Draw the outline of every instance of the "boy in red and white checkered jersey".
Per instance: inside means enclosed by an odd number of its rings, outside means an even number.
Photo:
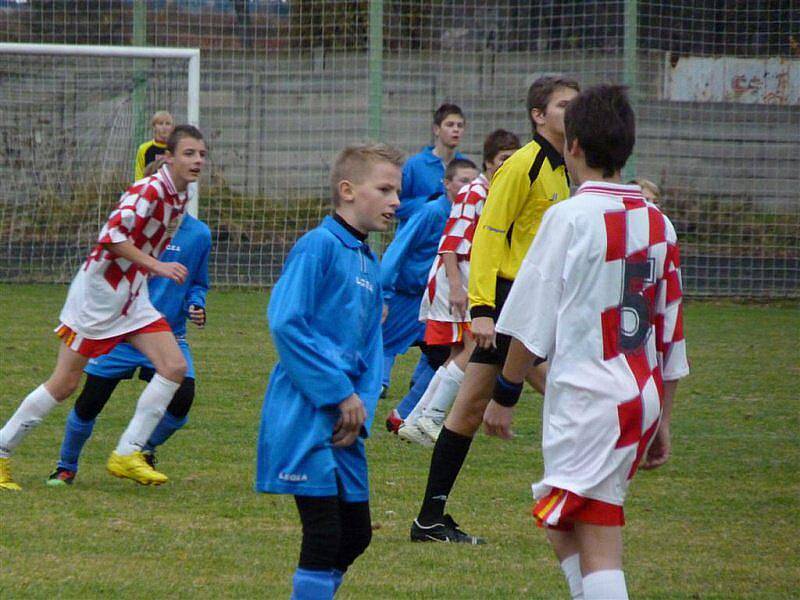
[[[669,459],[671,410],[679,379],[689,373],[682,322],[682,296],[678,245],[674,227],[655,205],[646,201],[639,185],[621,185],[620,172],[632,150],[635,138],[634,114],[623,87],[603,85],[583,91],[565,107],[565,160],[571,176],[581,185],[573,197],[549,209],[524,260],[497,323],[497,331],[512,336],[512,345],[483,419],[488,434],[510,438],[512,407],[519,397],[525,372],[536,358],[548,358],[543,425],[544,478],[532,487],[536,499],[533,515],[546,532],[564,571],[573,598],[614,600],[628,597],[622,565],[623,504],[630,481],[639,467],[656,468]]]
[[[156,373],[141,394],[133,417],[108,462],[108,470],[113,475],[134,480],[143,484],[162,484],[168,479],[148,464],[141,451],[183,379],[187,364],[166,321],[149,301],[147,275],[166,277],[181,284],[187,275],[186,267],[177,262],[161,263],[157,258],[180,222],[186,208],[188,184],[198,179],[205,161],[206,149],[202,134],[194,126],[184,125],[175,128],[169,139],[166,164],[153,175],[128,189],[102,229],[95,247],[72,281],[56,332],[63,342],[51,377],[27,396],[0,432],[0,489],[20,490],[11,477],[9,463],[11,453],[28,433],[58,404],[70,396],[78,386],[83,370],[89,359],[108,353],[120,342],[127,341],[146,356],[155,367]]]
[[[425,344],[451,346],[451,354],[446,364],[438,369],[419,402],[406,419],[398,434],[403,439],[429,446],[437,439],[446,415],[464,378],[464,369],[474,349],[474,343],[469,332],[469,320],[467,289],[472,241],[493,175],[500,167],[521,145],[518,136],[508,131],[499,128],[488,135],[483,144],[483,172],[467,186],[460,190],[454,202],[440,242],[438,256],[430,269],[428,285],[421,304],[419,319],[426,322]]]

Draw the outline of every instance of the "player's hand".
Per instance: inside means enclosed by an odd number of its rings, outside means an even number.
[[[332,441],[334,446],[339,447],[344,447],[352,445],[357,439],[366,420],[366,412],[363,403],[358,395],[354,393],[338,405],[341,414],[334,428]]]
[[[670,428],[668,423],[662,422],[658,429],[646,455],[645,460],[641,463],[641,468],[646,470],[658,468],[667,462],[670,456],[671,450]]]
[[[176,262],[168,262],[166,263],[158,261],[152,269],[152,273],[157,276],[165,277],[181,285],[186,279],[188,275],[188,270],[183,264]]]
[[[483,421],[486,434],[508,440],[514,437],[511,427],[514,411],[513,407],[505,407],[491,399],[484,413]]]
[[[468,301],[468,297],[466,292],[462,287],[454,288],[456,287],[450,289],[450,296],[449,300],[450,304],[450,310],[451,314],[461,321],[465,321]]]
[[[495,333],[495,327],[494,320],[490,317],[476,317],[471,322],[471,331],[478,347],[485,349],[489,349],[496,346]]]
[[[203,328],[206,322],[206,313],[204,308],[193,304],[189,306],[188,312],[189,320],[196,325],[201,328]]]
[[[381,324],[385,323],[386,320],[388,316],[389,310],[387,303],[383,303],[382,308],[381,320]]]

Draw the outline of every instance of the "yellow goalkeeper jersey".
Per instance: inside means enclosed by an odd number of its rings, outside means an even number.
[[[569,181],[563,157],[550,142],[537,133],[532,141],[509,157],[493,176],[488,195],[474,237],[471,258],[469,282],[469,296],[472,318],[480,316],[491,316],[495,318],[495,290],[498,277],[509,280],[513,280],[536,233],[545,211],[556,202],[566,199],[569,194]]]
[[[135,180],[137,181],[143,178],[146,167],[155,160],[167,150],[167,144],[157,141],[153,139],[140,145],[137,152],[135,163]]]

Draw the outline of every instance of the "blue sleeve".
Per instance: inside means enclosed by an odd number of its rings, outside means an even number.
[[[428,199],[428,196],[421,196],[417,197],[412,197],[401,199],[401,204],[396,208],[395,213],[398,220],[405,221],[418,212],[424,205]]]
[[[419,212],[403,227],[397,230],[394,239],[389,245],[381,258],[380,271],[381,285],[384,291],[393,290],[398,276],[403,268],[406,259],[413,246],[418,231],[424,220]]]
[[[203,246],[194,273],[192,273],[192,281],[187,293],[186,301],[184,309],[188,311],[188,307],[192,305],[205,308],[206,302],[206,296],[209,289],[209,284],[208,263],[211,245],[210,231],[205,230],[203,237]]]
[[[363,358],[368,366],[367,371],[367,376],[364,382],[364,396],[368,398],[377,400],[380,395],[382,387],[382,373],[384,366],[383,343],[382,336],[381,317],[383,304],[380,300],[376,305],[376,317],[372,335],[369,338],[370,342],[364,351]],[[382,296],[382,294],[378,296],[379,301]]]
[[[405,223],[424,203],[427,197],[423,195],[415,198],[414,181],[415,179],[414,156],[405,163],[402,172],[401,190],[399,197],[400,203],[395,212],[398,220]]]
[[[412,185],[414,177],[413,174],[413,163],[410,158],[404,165],[402,171],[401,189],[399,196],[402,205],[407,199],[411,198],[413,194]]]
[[[273,290],[268,309],[269,324],[282,366],[295,388],[318,408],[337,405],[354,393],[354,388],[347,374],[338,367],[336,359],[341,353],[330,340],[320,335],[311,324],[319,309],[317,296],[323,277],[323,260],[309,252],[300,252],[290,257],[279,280]]]

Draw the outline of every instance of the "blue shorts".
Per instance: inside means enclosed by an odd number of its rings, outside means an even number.
[[[260,492],[320,497],[325,496],[337,496],[345,502],[365,502],[369,500],[368,469],[364,441],[361,436],[349,447],[334,447],[330,441],[340,413],[337,407],[317,408],[295,390],[288,375],[279,363],[273,371],[263,404],[258,440],[255,489]]]
[[[257,471],[256,490],[261,492],[319,497],[335,496],[346,502],[365,502],[369,500],[368,470],[365,449],[364,438],[360,437],[350,446],[341,448],[330,445],[320,446],[309,450],[302,455],[287,456],[282,452],[271,453],[262,447],[259,458]]]
[[[384,301],[388,309],[387,318],[382,327],[383,337],[383,351],[385,356],[393,356],[405,353],[415,342],[423,341],[426,323],[419,320],[420,303],[422,299],[421,295],[412,295],[395,292],[385,296]]]
[[[84,370],[87,374],[109,379],[131,379],[137,368],[155,370],[148,358],[128,343],[120,343],[110,353],[90,359]],[[176,339],[187,364],[187,371],[185,377],[195,379],[195,375],[192,356],[188,342],[183,338]]]

